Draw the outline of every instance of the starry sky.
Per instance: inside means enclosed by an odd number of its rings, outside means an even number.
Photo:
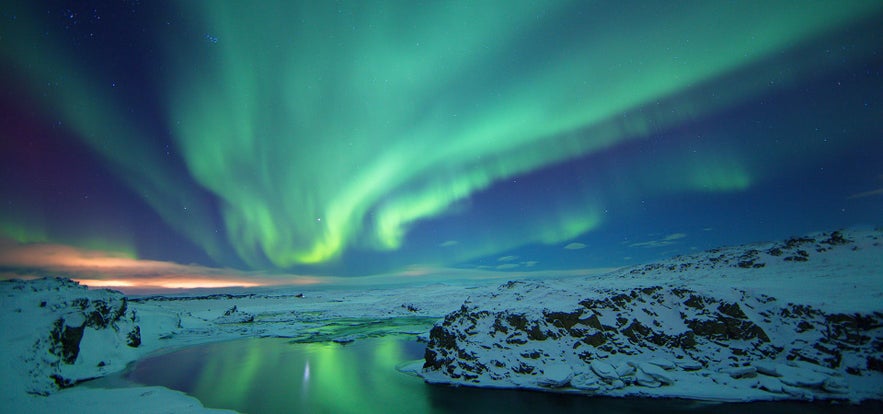
[[[5,1],[0,6],[0,273],[7,278],[51,273],[90,279],[124,278],[133,271],[171,279],[301,280],[377,275],[409,277],[433,274],[567,274],[633,264],[722,245],[768,240],[837,227],[879,225],[883,206],[883,3],[872,1],[680,1],[676,2],[500,1],[381,1],[177,2],[133,1]]]

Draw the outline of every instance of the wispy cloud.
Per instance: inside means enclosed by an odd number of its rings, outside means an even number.
[[[879,195],[883,195],[883,188],[879,188],[879,189],[872,190],[859,193],[851,195],[848,199],[853,199],[862,198]]]
[[[518,256],[510,255],[506,256],[503,256],[498,258],[497,260],[501,262],[508,262],[516,260],[519,258]]]
[[[853,199],[862,198],[880,195],[883,195],[883,187],[875,189],[857,193],[849,196],[848,199]],[[876,180],[883,183],[883,175],[879,175]]]
[[[234,287],[285,286],[336,286],[358,288],[368,286],[387,286],[418,283],[473,283],[477,281],[510,280],[514,277],[531,279],[594,275],[609,272],[614,268],[595,268],[556,270],[522,270],[513,274],[512,269],[534,267],[538,261],[516,261],[516,256],[505,256],[498,266],[482,266],[477,269],[470,269],[415,265],[394,272],[356,277],[321,276],[288,273],[248,272],[226,268],[216,268],[193,264],[180,264],[171,262],[135,259],[114,253],[84,249],[63,245],[43,243],[22,244],[11,240],[0,238],[0,280],[16,278],[27,279],[45,277],[67,277],[94,288],[112,288],[128,294],[152,294],[185,289],[202,288],[212,289]]]
[[[28,278],[54,276],[68,277],[93,287],[110,287],[129,292],[148,290],[171,289],[239,287],[251,287],[271,285],[301,285],[322,283],[323,279],[316,276],[288,274],[248,273],[236,269],[208,267],[194,264],[180,264],[172,262],[136,259],[109,252],[83,249],[65,245],[43,243],[23,244],[0,238],[0,278]]]
[[[572,242],[563,247],[565,248],[563,249],[572,250],[576,250],[583,249],[587,247],[587,245],[582,243],[576,242]]]
[[[654,248],[668,246],[673,244],[682,239],[686,237],[686,233],[674,233],[664,237],[661,239],[642,242],[634,243],[627,245],[630,247],[635,247]]]
[[[440,247],[450,247],[455,246],[459,244],[459,242],[455,240],[449,240],[439,244]]]

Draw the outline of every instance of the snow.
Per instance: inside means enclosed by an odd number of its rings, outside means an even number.
[[[652,363],[642,362],[629,362],[629,364],[661,384],[670,385],[676,382],[675,377],[667,372],[659,366]]]
[[[117,414],[122,412],[134,414],[208,414],[235,413],[235,411],[205,408],[198,400],[183,393],[162,387],[146,387],[103,389],[77,387],[60,391],[48,397],[22,396],[5,401],[4,409],[17,413],[36,413],[59,412],[74,414]]]
[[[573,375],[573,373],[569,365],[559,363],[557,364],[551,364],[544,367],[542,376],[538,380],[538,385],[542,387],[557,388],[563,387],[569,383]]]
[[[590,367],[593,372],[601,379],[610,381],[619,379],[620,377],[619,373],[617,373],[616,368],[610,364],[599,360],[595,360],[590,363]]]
[[[734,401],[790,399],[844,399],[852,401],[883,398],[883,374],[879,369],[883,355],[883,233],[879,230],[853,230],[814,234],[785,241],[719,249],[582,279],[511,282],[484,296],[475,295],[458,310],[450,314],[432,329],[423,376],[428,382],[483,387],[535,388],[530,379],[548,365],[570,365],[575,376],[562,391],[614,396],[674,397],[719,401]]]
[[[497,287],[492,280],[483,285],[441,284],[375,289],[333,289],[304,292],[292,289],[194,296],[126,297],[109,290],[91,290],[65,279],[0,282],[0,398],[8,412],[212,412],[190,396],[161,387],[96,388],[78,385],[60,390],[56,382],[69,385],[123,370],[127,364],[154,352],[164,352],[186,346],[245,337],[283,337],[298,341],[354,341],[379,333],[409,333],[429,343],[442,367],[452,358],[451,372],[433,368],[428,360],[402,364],[398,369],[422,376],[428,382],[471,386],[539,389],[610,396],[674,397],[716,401],[843,399],[854,401],[883,398],[883,373],[868,368],[867,358],[883,359],[871,344],[883,345],[883,233],[874,229],[839,233],[820,233],[789,241],[719,249],[590,277],[515,281]],[[438,335],[449,331],[462,354],[443,356]],[[64,343],[74,341],[81,333],[75,357]],[[840,361],[828,363],[831,355],[825,346],[836,348]],[[707,336],[687,334],[705,330]],[[678,341],[695,341],[692,347]]]
[[[193,413],[218,411],[204,408],[195,398],[162,387],[104,388],[73,387],[60,390],[50,376],[57,375],[75,383],[121,371],[131,362],[150,354],[169,351],[187,346],[246,337],[284,337],[302,341],[353,341],[378,332],[426,335],[429,328],[437,319],[457,308],[463,297],[493,289],[491,282],[484,286],[435,284],[382,289],[334,289],[310,292],[307,296],[296,290],[276,290],[262,293],[220,294],[196,296],[157,296],[128,298],[124,315],[104,328],[86,323],[98,303],[106,303],[109,309],[96,318],[102,321],[112,319],[123,304],[124,295],[108,290],[92,290],[66,279],[47,278],[27,281],[13,280],[0,283],[0,353],[0,397],[4,402],[4,412],[121,412],[160,412]],[[55,347],[60,354],[60,346],[52,341],[50,333],[57,320],[69,328],[84,327],[74,364],[67,364],[49,350]],[[141,342],[136,348],[128,345],[128,335],[137,325]],[[422,364],[412,363],[411,370],[417,372]],[[89,301],[85,311],[78,306]]]

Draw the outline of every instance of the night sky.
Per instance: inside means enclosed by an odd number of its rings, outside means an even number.
[[[585,1],[282,1],[278,2],[166,1],[4,1],[0,6],[0,269],[3,278],[55,274],[91,279],[126,278],[130,269],[153,269],[142,274],[184,279],[191,275],[242,279],[385,275],[408,277],[455,272],[565,273],[627,265],[729,244],[778,239],[814,231],[883,224],[883,3],[876,1],[658,1],[589,2]]]

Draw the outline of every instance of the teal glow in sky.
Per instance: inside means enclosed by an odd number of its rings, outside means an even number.
[[[3,177],[16,182],[1,188],[8,200],[0,224],[6,238],[83,245],[83,240],[102,240],[136,256],[253,269],[307,269],[321,273],[366,274],[424,264],[507,269],[496,257],[519,256],[508,269],[612,265],[642,255],[622,247],[671,234],[687,234],[694,247],[729,241],[723,233],[709,238],[707,229],[740,228],[736,241],[782,236],[759,221],[790,217],[779,232],[814,230],[819,226],[866,224],[881,207],[879,196],[853,199],[849,216],[835,210],[853,194],[876,190],[881,172],[867,148],[880,149],[880,30],[873,27],[883,11],[880,2],[642,2],[610,4],[580,1],[434,2],[274,2],[266,3],[193,1],[112,7],[104,4],[4,5],[0,44],[5,86],[3,108],[15,108],[27,120],[2,124],[3,140],[20,153],[35,134],[87,149],[91,160],[58,159],[84,175],[108,173],[114,192],[95,207],[62,219],[44,193],[32,194],[27,184],[46,174],[33,165],[12,166]],[[869,168],[824,177],[808,193],[795,189],[832,158],[860,158]],[[801,218],[789,214],[791,191],[821,202]],[[755,205],[758,211],[713,210],[720,205]],[[105,223],[97,233],[68,223]],[[756,232],[737,224],[753,221]],[[587,249],[564,249],[573,242]]]

